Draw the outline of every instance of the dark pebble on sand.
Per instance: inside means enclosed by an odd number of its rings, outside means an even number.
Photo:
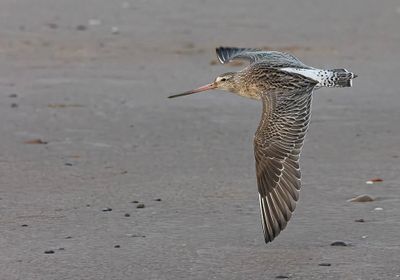
[[[288,276],[283,275],[279,275],[274,278],[279,279],[287,279],[290,277]]]
[[[329,263],[321,263],[317,265],[321,266],[331,266],[331,264]]]
[[[120,245],[115,245],[114,248],[120,248]]]
[[[87,26],[83,25],[78,25],[77,27],[76,25],[76,30],[80,31],[84,31],[87,30]]]
[[[46,254],[53,254],[56,252],[53,250],[47,250],[43,252]]]
[[[65,239],[72,239],[72,236],[66,236]]]
[[[73,164],[69,162],[64,163],[65,166],[73,166]]]
[[[21,227],[28,227],[28,225],[26,224],[22,224]]]
[[[57,250],[64,251],[66,249],[62,247],[61,247]]]
[[[365,222],[365,220],[361,218],[362,219],[356,219],[355,222]]]
[[[138,203],[140,202],[136,200],[132,200],[134,201],[131,201],[131,203]]]
[[[138,204],[136,208],[145,208],[145,205],[143,203],[139,203],[141,204]]]
[[[13,98],[17,98],[18,96],[18,95],[14,93],[9,95],[8,96],[8,97]]]
[[[157,201],[162,201],[162,199],[160,198],[157,198],[153,200]]]
[[[59,26],[55,23],[47,23],[49,24],[45,24],[50,28],[53,29],[57,29],[58,27]]]
[[[348,246],[349,244],[343,241],[335,241],[330,244],[332,246]]]
[[[112,208],[106,207],[107,208],[103,208],[102,211],[104,212],[108,212],[112,211]]]
[[[129,213],[125,213],[124,216],[126,217],[130,217],[130,214]]]
[[[128,234],[125,236],[132,237],[138,237],[145,238],[146,236],[145,235],[133,234]]]
[[[13,108],[18,108],[19,105],[16,103],[12,103],[11,106]]]

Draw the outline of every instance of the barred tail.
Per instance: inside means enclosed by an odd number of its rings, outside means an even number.
[[[345,69],[333,69],[329,70],[330,74],[325,83],[324,86],[331,87],[351,87],[352,85],[352,79],[356,78],[358,76],[351,72],[350,72]]]

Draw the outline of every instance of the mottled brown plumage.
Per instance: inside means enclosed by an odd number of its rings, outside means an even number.
[[[170,96],[170,98],[191,94],[211,89],[220,89],[229,91],[248,98],[262,100],[263,106],[262,116],[254,138],[254,149],[262,224],[266,243],[272,241],[286,226],[296,206],[301,185],[301,176],[299,164],[299,157],[310,120],[311,112],[311,103],[313,90],[320,87],[346,87],[351,86],[351,80],[357,76],[344,69],[321,70],[306,65],[290,54],[272,51],[264,51],[256,49],[219,47],[216,51],[221,63],[226,63],[235,59],[244,59],[250,62],[249,66],[238,72],[228,72],[217,77],[213,83],[204,86],[181,94]]]

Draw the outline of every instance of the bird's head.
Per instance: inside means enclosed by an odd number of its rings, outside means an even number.
[[[228,72],[223,74],[222,74],[217,77],[214,82],[215,85],[216,83],[216,88],[220,89],[221,90],[232,91],[236,88],[235,77],[236,72]]]
[[[209,90],[213,89],[217,89],[235,92],[236,90],[235,76],[236,72],[228,72],[218,76],[212,83],[203,86],[183,93],[170,96],[169,97],[169,98],[173,98],[192,94]]]

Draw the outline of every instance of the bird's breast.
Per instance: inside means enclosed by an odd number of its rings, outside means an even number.
[[[258,100],[262,99],[261,98],[261,96],[262,90],[261,90],[257,87],[254,85],[249,85],[247,86],[242,88],[236,93],[239,95],[248,98]]]

